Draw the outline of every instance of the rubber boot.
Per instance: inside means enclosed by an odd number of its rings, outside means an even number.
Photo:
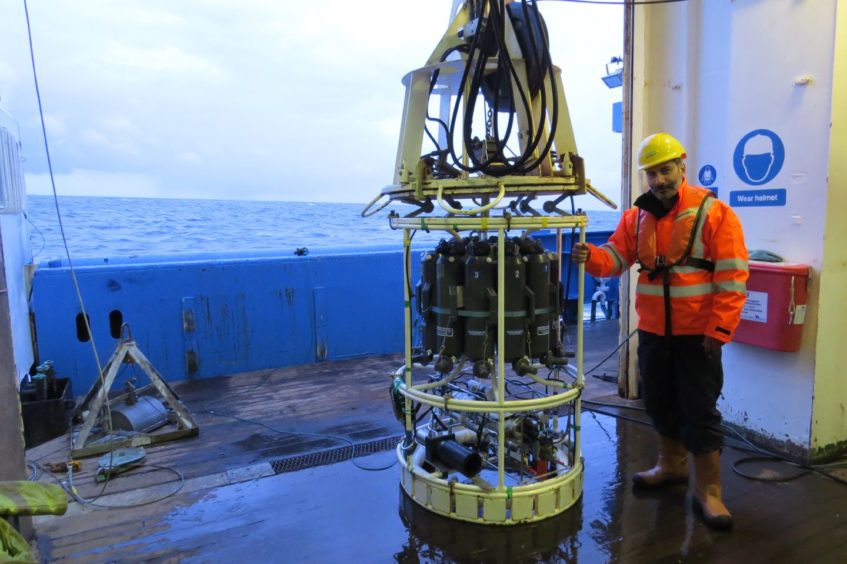
[[[656,465],[652,468],[633,475],[633,487],[648,489],[653,489],[673,485],[688,483],[688,453],[681,440],[659,435],[659,453]]]
[[[692,502],[695,513],[701,518],[706,525],[714,529],[725,530],[732,528],[733,524],[732,516],[722,500],[720,480],[720,451],[715,451],[694,455],[695,475],[695,488]]]

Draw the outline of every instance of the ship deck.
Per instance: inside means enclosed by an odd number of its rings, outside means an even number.
[[[615,383],[588,376],[584,396],[582,424],[585,483],[582,499],[564,514],[538,523],[507,528],[481,526],[449,520],[422,509],[402,495],[392,447],[402,428],[391,412],[388,393],[391,372],[403,363],[401,356],[393,355],[299,366],[179,383],[173,386],[201,428],[199,436],[148,447],[145,464],[102,485],[94,480],[98,457],[85,459],[73,482],[81,498],[96,499],[90,504],[72,502],[64,517],[35,517],[36,547],[42,561],[57,562],[395,562],[662,562],[666,561],[751,562],[842,562],[847,550],[847,487],[813,472],[786,482],[749,480],[732,472],[732,465],[751,453],[727,447],[722,460],[725,499],[736,519],[735,531],[725,533],[709,530],[694,517],[685,486],[649,495],[631,491],[629,476],[655,461],[654,439],[639,403],[618,399]],[[586,324],[585,368],[591,368],[616,347],[618,326],[614,320]],[[64,461],[69,441],[67,435],[28,450],[28,461],[43,463]],[[786,464],[748,464],[741,468],[764,479],[796,472]],[[615,356],[593,374],[616,376]],[[342,437],[357,444],[354,465],[349,444],[322,435]],[[67,479],[43,471],[40,480]]]

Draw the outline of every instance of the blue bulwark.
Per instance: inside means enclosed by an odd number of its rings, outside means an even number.
[[[403,259],[399,249],[361,248],[354,253],[343,249],[301,256],[231,256],[217,259],[188,256],[172,261],[111,264],[77,265],[76,272],[100,354],[106,358],[118,343],[118,328],[111,321],[117,316],[131,325],[133,337],[160,374],[168,381],[211,377],[286,366],[380,354],[400,353],[403,349]],[[58,371],[72,380],[74,389],[86,391],[98,376],[87,334],[80,334],[77,319],[80,314],[69,269],[60,265],[39,267],[33,283],[32,303],[41,358],[53,360]],[[563,273],[569,301],[576,300],[578,271],[569,261],[572,235],[563,232]],[[413,250],[411,279],[414,286],[420,278],[420,247]],[[556,250],[556,233],[549,231],[537,234],[547,249]],[[589,232],[587,239],[596,244],[604,243],[612,232]],[[587,276],[585,292],[587,301],[596,292],[597,281]],[[616,302],[616,287],[605,293]]]
[[[618,133],[622,133],[623,111],[622,102],[615,102],[612,106],[612,131]]]
[[[168,381],[210,377],[314,362],[403,351],[403,280],[401,251],[376,251],[351,254],[314,254],[307,257],[234,258],[149,264],[126,264],[76,267],[77,275],[99,351],[106,358],[118,343],[109,321],[115,311],[131,326],[134,338],[160,374]],[[40,268],[35,277],[32,301],[38,332],[38,346],[43,358],[51,359],[63,375],[71,378],[76,389],[86,391],[96,378],[97,370],[88,340],[79,337],[76,322],[79,311],[68,267]]]
[[[769,189],[767,190],[734,191],[730,192],[730,206],[735,207],[774,206],[786,206],[786,189]]]

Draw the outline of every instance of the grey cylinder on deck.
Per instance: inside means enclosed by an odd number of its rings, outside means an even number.
[[[136,403],[132,405],[122,404],[111,407],[111,417],[113,429],[120,430],[143,432],[150,432],[162,426],[168,422],[168,411],[164,404],[158,399],[150,396],[139,396]]]

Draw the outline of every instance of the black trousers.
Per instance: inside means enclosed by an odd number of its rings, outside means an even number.
[[[708,357],[703,348],[703,335],[690,335],[666,337],[639,330],[638,361],[646,410],[658,432],[669,438],[681,439],[688,450],[695,454],[713,451],[722,448],[723,437],[720,427],[721,415],[716,406],[723,384],[723,373],[720,350]]]

